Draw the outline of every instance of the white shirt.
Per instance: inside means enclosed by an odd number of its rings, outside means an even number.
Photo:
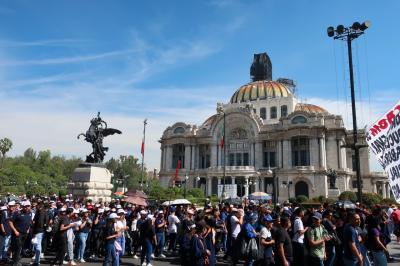
[[[177,233],[177,224],[181,223],[180,222],[180,221],[177,216],[173,215],[169,215],[168,220],[168,232],[171,233]]]
[[[302,221],[300,217],[296,217],[294,223],[293,230],[294,234],[293,239],[294,242],[303,243],[304,243],[304,234],[301,234],[297,231],[302,230],[304,230],[304,226]]]
[[[241,225],[239,223],[239,219],[234,215],[232,216],[231,217],[231,221],[230,221],[231,223],[232,237],[236,238],[240,232],[241,230]]]
[[[262,228],[260,232],[260,237],[265,240],[268,238],[271,238],[272,240],[272,235],[270,231],[265,227],[262,227]],[[262,252],[263,255],[264,253],[265,246],[264,245],[260,245],[259,247]]]

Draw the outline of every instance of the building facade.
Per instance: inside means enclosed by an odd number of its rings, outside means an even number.
[[[352,142],[352,132],[347,130],[344,126],[342,117],[328,112],[322,107],[310,104],[300,103],[295,95],[295,83],[288,79],[272,80],[272,64],[267,54],[256,54],[250,72],[253,81],[242,86],[233,93],[229,103],[218,103],[216,113],[199,126],[178,122],[166,129],[161,138],[161,162],[159,176],[161,183],[166,186],[183,184],[188,188],[195,187],[201,188],[207,196],[215,195],[227,197],[242,197],[256,191],[262,191],[273,195],[275,186],[279,202],[302,194],[310,198],[321,196],[335,197],[332,192],[336,193],[349,190],[356,191],[353,150],[344,147]],[[380,193],[384,197],[390,197],[390,187],[384,174],[370,172],[368,148],[360,150],[360,160],[363,191]],[[337,174],[335,190],[330,190],[328,173],[332,168]],[[359,143],[365,143],[364,132],[359,131]]]

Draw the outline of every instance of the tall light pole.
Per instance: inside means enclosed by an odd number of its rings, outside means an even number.
[[[346,146],[353,149],[355,153],[355,164],[357,183],[357,196],[360,203],[362,202],[361,173],[360,175],[360,162],[359,149],[365,146],[357,145],[358,137],[357,131],[356,108],[355,102],[354,79],[353,71],[352,54],[352,41],[362,35],[366,29],[370,26],[370,22],[366,21],[361,24],[355,21],[351,27],[344,27],[343,25],[339,25],[335,28],[331,26],[327,28],[327,32],[328,36],[337,39],[342,40],[347,42],[350,78],[351,94],[352,109],[353,131],[353,144]]]
[[[225,136],[226,126],[226,114],[224,108],[221,106],[218,107],[218,112],[223,114],[223,137],[222,135],[223,141],[223,162],[223,185],[221,194],[221,198],[224,198],[226,181],[226,142]]]
[[[143,122],[144,126],[143,131],[143,137],[141,151],[142,156],[141,169],[141,182],[140,187],[141,185],[141,189],[143,192],[143,184],[144,168],[144,155],[145,139],[145,132],[146,130],[147,120],[146,118]]]

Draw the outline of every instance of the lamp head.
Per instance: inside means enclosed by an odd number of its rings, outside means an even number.
[[[354,30],[359,30],[361,28],[361,24],[358,22],[354,22],[351,28]]]
[[[334,35],[334,31],[335,33],[334,27],[331,26],[327,28],[327,34],[329,37],[333,37]]]
[[[336,29],[336,31],[339,35],[340,34],[344,33],[344,29],[345,29],[343,25],[338,25]]]
[[[367,21],[363,22],[360,26],[360,30],[364,31],[368,28],[369,28],[371,24],[370,21]]]

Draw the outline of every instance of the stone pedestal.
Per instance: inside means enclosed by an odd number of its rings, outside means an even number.
[[[91,199],[94,201],[111,201],[111,192],[112,188],[111,179],[111,174],[109,170],[104,167],[106,166],[99,164],[82,164],[77,168],[75,169],[70,180],[68,187],[69,193],[71,193],[74,197]]]
[[[340,190],[336,188],[334,189],[328,189],[328,198],[332,199],[336,199],[338,198],[340,194]]]

